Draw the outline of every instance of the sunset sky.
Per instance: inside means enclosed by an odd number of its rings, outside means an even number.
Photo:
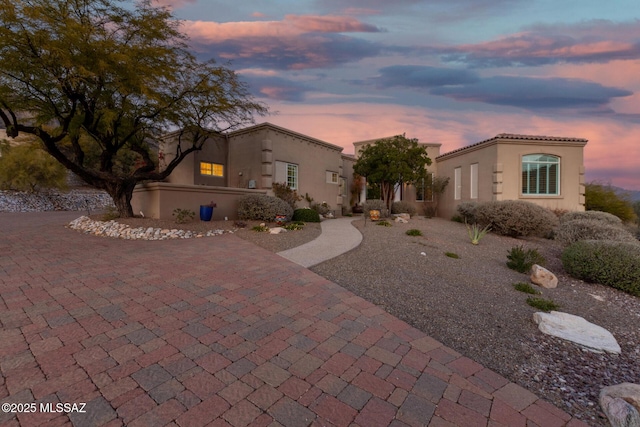
[[[203,59],[213,58],[232,67],[250,84],[253,95],[267,103],[275,114],[259,119],[344,147],[346,153],[353,153],[352,142],[401,134],[427,142],[442,143],[442,153],[504,133],[513,133],[586,138],[585,159],[588,181],[596,180],[640,191],[640,5],[637,0],[464,0],[284,0],[265,1],[191,0],[160,0],[172,8],[176,17],[183,20],[183,31],[190,36],[192,49]]]

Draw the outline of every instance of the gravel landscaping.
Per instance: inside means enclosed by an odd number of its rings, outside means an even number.
[[[360,220],[353,223],[364,234],[362,245],[350,252],[312,268],[312,270],[372,302],[452,348],[492,369],[592,425],[609,425],[598,404],[598,395],[602,387],[623,382],[640,383],[640,299],[610,288],[573,279],[566,275],[558,258],[561,248],[553,241],[535,238],[517,239],[488,234],[477,246],[471,244],[464,225],[442,219],[427,219],[416,216],[406,224],[393,223],[393,227],[383,227]],[[583,350],[574,344],[540,333],[531,318],[535,310],[526,303],[528,295],[512,288],[515,282],[529,282],[528,276],[506,268],[507,251],[518,244],[537,249],[547,258],[547,267],[558,276],[559,284],[556,289],[542,289],[542,296],[559,304],[561,311],[580,316],[609,330],[616,338],[622,349],[622,355],[599,354]],[[405,234],[408,229],[420,229],[423,236],[413,237]],[[459,255],[458,259],[446,256],[445,251]]]

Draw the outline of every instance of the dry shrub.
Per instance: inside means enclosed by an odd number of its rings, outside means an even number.
[[[618,225],[613,225],[602,220],[590,219],[577,219],[570,221],[562,222],[555,232],[554,239],[565,245],[569,245],[575,242],[585,240],[611,240],[621,242],[633,242],[638,243],[637,239],[630,232]]]
[[[370,210],[380,210],[380,216],[384,218],[389,217],[389,213],[385,203],[383,200],[375,199],[369,199],[364,203],[363,207],[365,215],[368,216]]]
[[[397,201],[392,203],[391,210],[391,214],[397,214],[406,213],[410,215],[410,216],[414,216],[417,212],[416,207],[412,203],[405,201]]]
[[[461,217],[462,221],[460,222],[465,222],[470,224],[478,222],[477,221],[475,216],[479,203],[475,202],[463,202],[458,204],[456,208],[457,214]]]
[[[593,220],[600,221],[612,225],[622,225],[622,220],[616,216],[612,214],[606,212],[598,211],[583,211],[579,212],[569,212],[564,215],[560,217],[560,224],[567,222],[577,220]]]
[[[530,236],[541,236],[546,237],[551,235],[558,222],[557,217],[548,209],[529,202],[517,200],[509,200],[507,201],[496,201],[480,203],[475,210],[474,216],[477,223],[491,226],[491,231],[497,234],[513,237]]]
[[[238,204],[238,213],[239,219],[244,220],[274,221],[276,215],[286,215],[286,221],[290,221],[293,214],[293,210],[289,204],[280,198],[263,195],[248,195],[241,198]]]

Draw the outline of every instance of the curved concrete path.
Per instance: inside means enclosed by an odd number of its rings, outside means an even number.
[[[303,245],[276,253],[279,255],[297,264],[307,268],[319,264],[349,251],[357,247],[362,240],[362,234],[350,223],[358,218],[345,217],[331,220],[326,220],[321,223],[321,234],[315,239]]]

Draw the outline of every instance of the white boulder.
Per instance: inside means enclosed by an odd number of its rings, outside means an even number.
[[[600,352],[604,351],[617,354],[621,353],[621,349],[614,336],[607,330],[597,325],[590,323],[581,317],[562,312],[552,311],[550,313],[538,312],[533,314],[533,320],[538,326],[540,331],[547,334],[573,342],[591,351]]]

